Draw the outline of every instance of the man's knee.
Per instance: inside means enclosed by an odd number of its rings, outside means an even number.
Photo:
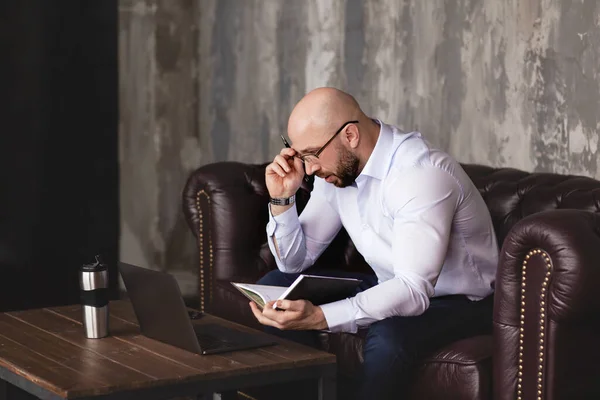
[[[270,271],[257,281],[257,284],[273,286],[289,286],[296,278],[298,274],[290,274],[284,273],[277,269]]]
[[[407,335],[402,322],[394,318],[386,319],[373,323],[370,327],[365,341],[363,371],[363,378],[360,399],[374,398],[389,399],[393,393],[403,393],[407,389],[416,360],[415,346],[410,334]]]
[[[415,343],[404,331],[398,321],[394,321],[394,317],[373,323],[369,328],[365,343],[365,358],[369,357],[369,354],[377,359],[384,358],[401,362],[413,362],[416,356]]]

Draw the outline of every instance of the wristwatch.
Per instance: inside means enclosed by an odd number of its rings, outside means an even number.
[[[275,205],[281,206],[290,205],[294,203],[295,201],[295,195],[290,196],[292,197],[286,198],[270,198],[270,204]]]

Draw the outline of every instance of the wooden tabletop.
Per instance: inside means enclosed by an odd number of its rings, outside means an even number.
[[[146,389],[144,396],[168,389],[183,388],[169,393],[178,394],[187,393],[200,387],[216,391],[226,383],[236,382],[241,385],[268,383],[268,377],[293,373],[296,379],[301,379],[301,370],[307,376],[316,371],[335,371],[335,356],[315,349],[279,339],[277,345],[258,349],[239,351],[214,355],[197,355],[154,340],[141,335],[130,302],[120,300],[110,303],[109,337],[98,339],[85,339],[81,318],[81,306],[77,305],[4,313],[0,313],[0,378],[10,381],[7,377],[31,384],[33,388],[26,389],[40,397],[71,398],[90,398],[103,395],[123,393],[121,398],[133,398],[126,393]],[[252,332],[252,329],[206,314],[197,324],[216,323]]]

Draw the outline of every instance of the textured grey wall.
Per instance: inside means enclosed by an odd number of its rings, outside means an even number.
[[[409,130],[416,129],[461,161],[534,170],[576,173],[597,177],[600,121],[600,4],[595,0],[404,0],[120,0],[120,54],[122,233],[122,259],[177,271],[189,291],[195,290],[194,269],[196,264],[194,244],[180,214],[180,190],[189,172],[197,166],[219,160],[262,162],[272,158],[281,146],[278,134],[285,132],[288,114],[304,93],[318,86],[336,86],[354,94],[367,113]]]

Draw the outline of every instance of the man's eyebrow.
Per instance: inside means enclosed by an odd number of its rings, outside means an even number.
[[[303,150],[296,150],[297,153],[301,154],[312,153],[316,152],[319,148],[320,147],[310,147]]]

